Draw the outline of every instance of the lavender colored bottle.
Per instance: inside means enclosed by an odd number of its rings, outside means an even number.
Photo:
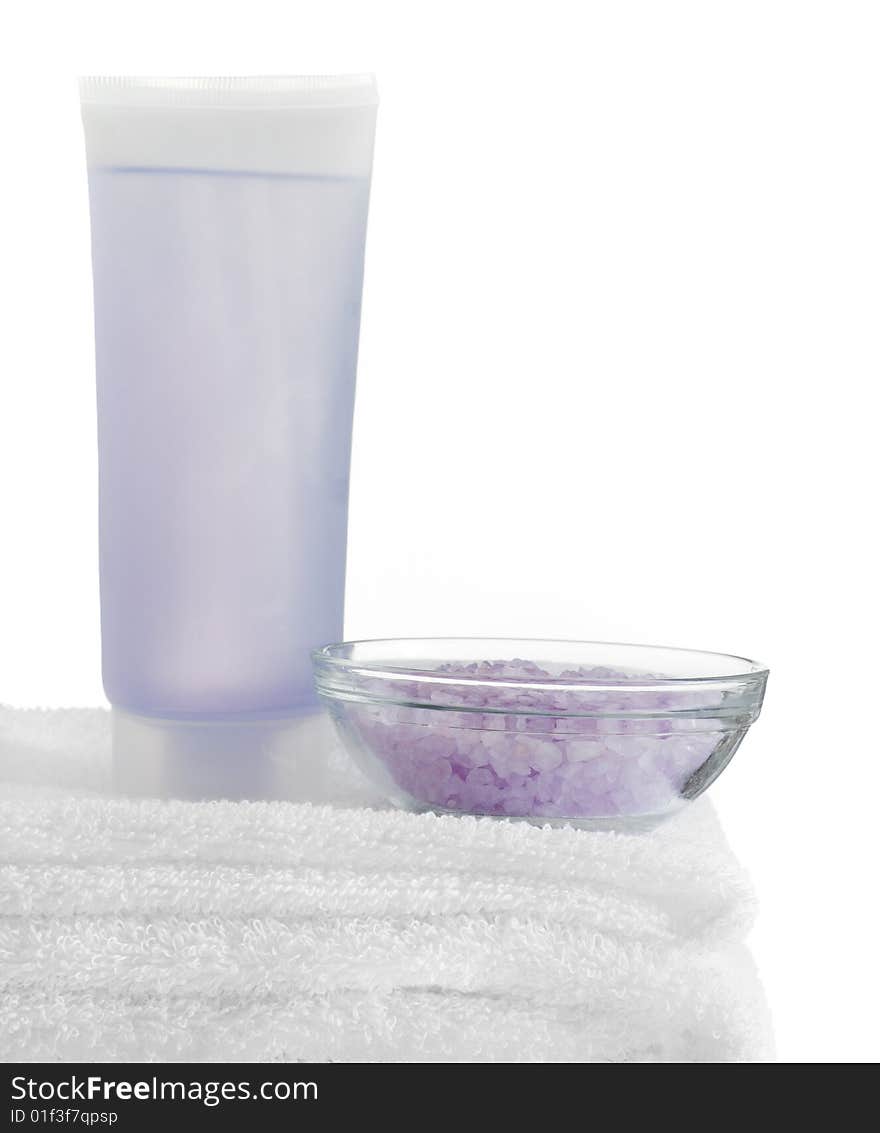
[[[83,80],[82,97],[88,157],[95,303],[100,499],[100,554],[103,677],[114,714],[114,762],[123,791],[189,796],[273,797],[280,763],[308,739],[314,701],[309,650],[342,637],[349,460],[376,98],[372,79],[199,80]]]

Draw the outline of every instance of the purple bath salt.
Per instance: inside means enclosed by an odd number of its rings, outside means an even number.
[[[468,813],[553,819],[656,815],[678,805],[689,781],[720,748],[720,721],[693,713],[717,705],[717,694],[685,689],[638,689],[637,716],[632,693],[640,681],[655,681],[656,674],[626,672],[603,667],[580,667],[551,674],[531,661],[515,660],[445,664],[404,685],[369,676],[363,682],[364,701],[346,704],[344,724],[373,762],[378,760],[393,793],[415,806]]]

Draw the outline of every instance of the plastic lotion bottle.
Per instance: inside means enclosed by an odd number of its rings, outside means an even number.
[[[124,791],[197,797],[282,795],[291,757],[311,743],[315,708],[309,649],[342,638],[349,463],[365,240],[377,98],[372,76],[250,79],[85,79],[80,83],[90,188],[98,405],[103,683],[113,709],[114,759],[118,783]]]

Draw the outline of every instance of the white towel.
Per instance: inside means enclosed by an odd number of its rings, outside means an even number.
[[[108,715],[98,710],[0,711],[0,1060],[379,1061],[745,1061],[771,1057],[766,1005],[744,939],[755,913],[752,890],[704,799],[650,835],[626,835],[533,827],[524,823],[408,814],[384,808],[339,755],[326,782],[336,804],[131,801],[110,796]]]

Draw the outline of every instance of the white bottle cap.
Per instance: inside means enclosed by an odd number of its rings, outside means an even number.
[[[283,800],[319,802],[333,798],[336,788],[333,778],[338,772],[333,754],[339,749],[330,719],[316,707],[296,716],[264,718],[180,719],[148,717],[113,708],[112,716],[113,769],[115,790],[124,795],[195,800],[214,799]]]

